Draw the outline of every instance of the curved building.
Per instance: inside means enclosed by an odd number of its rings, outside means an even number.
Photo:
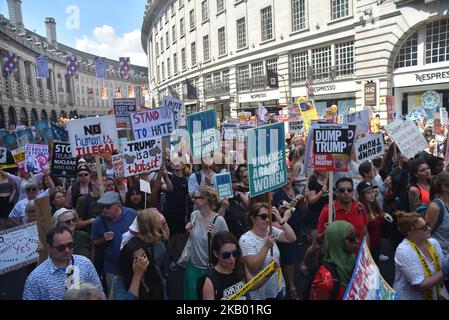
[[[151,94],[155,100],[161,101],[163,95],[182,95],[189,111],[214,107],[222,120],[241,111],[254,111],[260,101],[270,112],[287,114],[287,107],[302,96],[313,96],[320,114],[332,104],[338,105],[340,115],[353,108],[360,109],[364,106],[370,106],[374,112],[379,113],[383,124],[387,121],[387,110],[403,113],[411,112],[423,92],[434,89],[440,96],[440,106],[449,106],[449,26],[448,17],[449,1],[443,0],[171,0],[153,0],[147,2],[142,29],[142,45],[147,54]],[[273,74],[278,75],[278,83],[272,78]]]
[[[4,67],[1,58],[4,52],[15,54],[17,70],[16,76],[0,77],[0,128],[8,128],[19,125],[32,125],[34,121],[48,119],[56,123],[61,116],[70,118],[103,115],[107,114],[112,107],[114,98],[128,97],[128,93],[134,92],[138,104],[145,104],[142,87],[148,84],[147,68],[131,65],[128,79],[121,79],[119,71],[119,61],[104,59],[107,66],[107,79],[97,79],[95,69],[95,55],[88,53],[82,52],[57,42],[56,23],[53,18],[46,18],[45,22],[48,36],[44,37],[24,28],[21,9],[21,0],[8,0],[9,20],[0,14],[0,67]],[[46,56],[48,60],[49,77],[45,79],[36,79],[36,57],[41,55]],[[78,61],[78,77],[66,78],[66,58],[69,54]]]

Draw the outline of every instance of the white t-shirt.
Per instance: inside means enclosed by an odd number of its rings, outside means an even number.
[[[280,287],[278,286],[277,273],[276,271],[265,283],[265,284],[258,289],[249,292],[249,296],[251,300],[264,300],[268,298],[276,298],[279,292],[285,292],[285,284],[283,276],[281,274],[281,283]],[[261,250],[264,244],[266,237],[259,237],[251,231],[248,231],[240,237],[239,243],[243,256],[257,255]],[[269,250],[262,267],[262,268],[255,273],[249,273],[253,277],[256,275],[271,263],[273,259],[279,262],[280,256],[280,252],[276,243],[273,246],[273,257],[271,255]],[[275,238],[277,242],[280,236],[283,231],[277,228],[273,227],[273,234]]]
[[[395,279],[393,286],[397,293],[397,300],[423,300],[423,291],[419,290],[417,286],[423,282],[425,278],[424,271],[418,256],[407,239],[404,239],[398,247],[395,254],[395,266],[396,270]],[[436,251],[441,265],[443,258],[441,247],[435,239],[431,238],[429,241]],[[429,260],[423,255],[433,275],[435,272],[435,267],[433,262]],[[437,296],[436,289],[434,286],[433,291],[434,300]]]

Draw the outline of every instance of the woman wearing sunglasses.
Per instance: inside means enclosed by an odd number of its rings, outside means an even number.
[[[202,300],[225,300],[243,288],[246,282],[251,280],[252,277],[246,272],[241,256],[241,250],[237,239],[230,231],[224,231],[216,234],[213,239],[211,247],[212,253],[211,259],[214,266],[206,275],[202,289]],[[252,290],[259,288],[272,274],[271,273],[264,277],[265,281],[261,280]],[[242,296],[239,300],[246,300],[246,296]]]
[[[322,263],[314,277],[310,289],[309,300],[342,300],[346,288],[350,281],[356,262],[356,253],[358,249],[358,234],[353,225],[345,221],[334,221],[326,227],[323,249],[324,255]]]
[[[281,229],[273,227],[271,236],[269,233],[269,211],[267,203],[257,203],[252,205],[249,211],[249,218],[248,223],[250,230],[241,236],[239,241],[242,251],[243,260],[251,276],[254,277],[274,260],[279,263],[280,256],[280,252],[276,242],[290,243],[296,241],[296,236],[293,230],[280,215],[276,208],[272,208],[272,218],[278,221]],[[285,281],[281,274],[281,282],[278,286],[277,272],[269,278],[263,286],[249,293],[250,299],[254,300],[277,299],[282,299],[285,295]],[[269,254],[272,248],[273,255]]]
[[[444,277],[442,272],[443,254],[439,242],[431,237],[431,228],[419,214],[415,213],[399,212],[398,217],[398,229],[405,238],[398,246],[395,255],[395,279],[393,287],[396,291],[398,300],[441,300],[441,285]]]

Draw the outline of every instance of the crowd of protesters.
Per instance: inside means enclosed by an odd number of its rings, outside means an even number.
[[[442,299],[449,271],[449,174],[444,166],[442,156],[445,152],[429,132],[425,132],[430,147],[411,159],[405,158],[387,135],[384,157],[359,164],[352,160],[349,172],[336,174],[334,186],[329,185],[329,172],[307,172],[304,161],[306,136],[301,134],[287,138],[288,183],[267,197],[251,198],[249,194],[249,173],[246,165],[223,165],[212,159],[202,161],[202,165],[192,165],[183,161],[184,157],[169,157],[169,150],[160,172],[116,180],[111,162],[106,160],[98,171],[94,161],[79,160],[75,179],[53,178],[48,170],[34,176],[0,171],[0,230],[35,221],[35,200],[49,195],[53,225],[47,236],[48,260],[27,267],[28,273],[22,299],[44,300],[49,299],[113,299],[118,300],[171,299],[167,284],[171,272],[184,269],[184,299],[227,299],[274,261],[276,267],[241,298],[258,300],[269,299],[301,299],[293,278],[297,269],[311,280],[304,295],[311,300],[341,300],[354,270],[358,249],[365,237],[375,262],[394,259],[395,275],[393,286],[399,299]],[[228,170],[232,176],[233,198],[219,198],[214,187],[214,175]],[[381,239],[389,239],[395,253],[393,257],[385,256]],[[149,181],[152,193],[147,195],[140,190],[139,179]],[[190,249],[186,263],[177,263],[187,242]],[[333,197],[333,223],[328,224],[329,196]],[[298,243],[306,238],[306,253],[300,256]],[[283,273],[278,275],[279,266]]]

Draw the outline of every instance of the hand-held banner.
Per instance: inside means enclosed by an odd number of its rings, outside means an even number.
[[[72,156],[71,148],[70,144],[66,143],[54,143],[52,159],[51,174],[57,177],[74,177],[76,173],[77,159]]]
[[[42,172],[47,166],[48,168],[49,154],[48,145],[27,144],[25,147],[25,158],[26,156],[25,168],[26,172],[37,174]]]
[[[232,198],[233,196],[232,181],[231,174],[228,172],[224,173],[215,175],[215,181],[214,185],[220,198],[225,198],[223,197]]]
[[[114,99],[113,102],[113,108],[116,119],[117,128],[120,129],[129,129],[130,127],[130,120],[129,115],[137,111],[136,100],[134,99]]]
[[[361,139],[356,140],[355,144],[356,160],[357,163],[360,163],[381,157],[384,153],[384,144],[383,133],[380,132],[375,134],[367,136]]]
[[[173,114],[173,110],[170,108],[159,108],[146,111],[133,113],[130,116],[131,124],[134,137],[134,140],[141,140],[162,137],[170,136],[175,129],[175,124]]]
[[[412,122],[414,121],[408,119],[404,120],[400,119],[396,119],[386,127],[387,132],[392,139],[397,145],[402,154],[407,158],[412,158],[418,153],[422,151],[428,147],[428,144],[423,135],[417,126]]]
[[[134,176],[143,173],[148,173],[160,170],[162,163],[162,141],[160,137],[156,139],[153,139],[134,141],[125,144],[125,147],[123,152],[124,172],[124,176],[127,177]]]
[[[217,119],[215,110],[209,110],[201,112],[187,115],[187,124],[190,140],[192,155],[192,159],[194,163],[198,163],[198,160],[204,157],[210,157],[213,152],[220,150],[220,139],[217,128]]]

